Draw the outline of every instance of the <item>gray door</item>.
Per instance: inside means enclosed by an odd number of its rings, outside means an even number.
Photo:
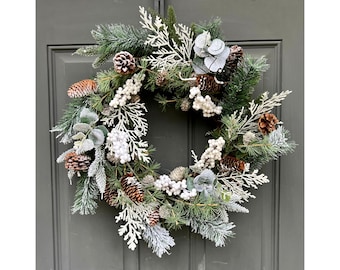
[[[195,0],[177,1],[125,0],[69,1],[37,0],[37,81],[37,106],[36,111],[37,135],[37,213],[36,228],[37,270],[106,270],[113,269],[135,270],[174,269],[183,270],[203,269],[210,270],[224,269],[243,270],[291,270],[303,269],[303,203],[304,199],[303,188],[304,167],[303,156],[303,111],[303,0],[263,0],[251,1]],[[236,236],[223,248],[215,248],[214,244],[186,230],[173,233],[176,244],[170,256],[156,257],[142,241],[137,250],[131,252],[117,232],[118,227],[114,219],[116,212],[104,203],[100,204],[96,215],[83,216],[70,214],[75,185],[69,185],[64,167],[55,163],[55,159],[66,147],[60,144],[49,131],[62,115],[69,99],[65,90],[73,83],[96,74],[91,65],[94,59],[72,55],[77,48],[94,42],[90,32],[97,24],[119,23],[139,25],[138,5],[159,9],[162,14],[169,4],[174,6],[178,21],[188,25],[217,16],[221,18],[224,33],[230,43],[236,43],[255,56],[265,55],[271,67],[256,90],[275,92],[288,89],[294,92],[287,97],[279,114],[281,119],[298,145],[294,153],[268,165],[263,169],[271,181],[254,192],[257,198],[247,203],[250,214],[233,214],[232,218],[237,226],[235,230]],[[189,164],[191,148],[200,153],[205,143],[204,135],[205,125],[173,110],[163,115],[157,106],[152,106],[148,115],[150,126],[149,142],[157,148],[157,159],[163,167],[170,169],[179,164]],[[170,138],[183,153],[181,160],[175,159],[174,147],[168,144]],[[175,127],[183,133],[173,132]],[[165,122],[169,123],[166,127],[161,124]]]

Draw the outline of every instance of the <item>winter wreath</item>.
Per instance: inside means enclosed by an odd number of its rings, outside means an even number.
[[[192,232],[200,234],[202,238],[212,240],[217,247],[224,246],[233,233],[234,223],[229,220],[228,212],[249,212],[242,204],[255,197],[250,190],[270,181],[260,170],[262,165],[283,155],[293,152],[296,145],[281,122],[272,111],[290,94],[289,90],[270,95],[267,91],[253,99],[254,88],[261,79],[262,74],[269,68],[266,57],[254,58],[237,45],[228,46],[222,34],[220,18],[214,18],[207,22],[193,23],[190,27],[176,22],[175,10],[169,6],[166,18],[139,6],[141,28],[120,24],[99,25],[91,32],[96,44],[76,49],[75,54],[83,56],[96,56],[92,65],[94,69],[110,61],[113,66],[107,70],[97,71],[95,78],[87,78],[71,85],[67,91],[70,102],[61,119],[50,131],[57,133],[61,143],[73,145],[57,158],[57,163],[64,163],[70,183],[76,178],[76,191],[71,213],[95,214],[98,200],[103,200],[119,210],[114,220],[121,225],[117,231],[127,243],[128,249],[135,250],[140,239],[144,240],[156,255],[160,257],[176,244],[169,232],[188,226]],[[145,117],[147,109],[143,100],[143,93],[149,92],[160,105],[165,107],[171,105],[182,111],[196,110],[206,119],[211,118],[217,127],[207,133],[207,145],[200,157],[192,150],[192,165],[173,168],[167,175],[159,173],[160,165],[151,157],[155,150],[145,139],[148,131],[148,123]]]

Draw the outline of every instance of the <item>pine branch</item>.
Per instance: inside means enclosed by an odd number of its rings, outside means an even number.
[[[96,42],[96,46],[84,47],[77,50],[74,54],[83,55],[96,55],[98,56],[94,61],[92,65],[94,68],[98,68],[117,52],[123,51],[127,51],[136,57],[140,57],[146,55],[150,53],[150,47],[145,45],[144,42],[146,39],[149,32],[143,29],[138,29],[133,26],[121,24],[109,24],[107,25],[98,25],[97,28],[92,30],[91,33],[93,37]]]
[[[259,58],[255,58],[249,55],[246,55],[234,74],[233,75],[231,81],[229,82],[225,91],[223,91],[223,110],[225,115],[228,115],[241,108],[247,106],[251,100],[255,87],[259,82],[262,77],[262,74],[269,69],[269,64],[267,64],[267,59],[263,56]]]
[[[72,207],[72,214],[75,214],[77,212],[82,215],[95,214],[97,206],[98,206],[96,201],[98,197],[98,189],[95,181],[94,181],[90,178],[86,176],[82,176],[77,182],[77,185],[75,195],[74,203]]]
[[[221,220],[210,221],[206,221],[197,219],[193,219],[190,221],[190,225],[193,232],[201,234],[203,238],[208,239],[213,242],[214,242],[216,247],[221,247],[225,246],[226,242],[227,239],[234,236],[234,233],[231,231],[235,226],[232,222],[226,223]]]
[[[167,251],[175,245],[174,239],[169,235],[169,231],[157,224],[154,226],[146,226],[146,227],[143,233],[143,238],[148,245],[149,248],[152,248],[152,250],[157,256],[161,258],[164,253],[171,254]]]
[[[210,20],[192,24],[192,29],[196,36],[204,32],[204,31],[208,31],[211,35],[211,38],[214,39],[216,38],[224,40],[222,39],[224,39],[222,35],[220,26],[222,22],[221,18],[217,17]]]
[[[61,136],[63,136],[60,141],[62,143],[66,144],[72,142],[73,129],[72,129],[74,124],[78,122],[79,122],[79,116],[82,109],[86,107],[85,105],[85,101],[82,99],[77,98],[73,98],[68,105],[68,107],[64,112],[63,117],[59,120],[58,124],[53,127],[50,131],[51,132],[59,132],[59,134],[55,137],[58,138]]]

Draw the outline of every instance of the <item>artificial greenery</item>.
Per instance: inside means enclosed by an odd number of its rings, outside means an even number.
[[[134,250],[142,238],[159,258],[175,245],[170,231],[189,227],[191,231],[215,243],[217,247],[223,246],[235,235],[232,229],[236,226],[229,218],[229,212],[249,213],[250,211],[241,204],[255,197],[250,190],[270,181],[260,170],[263,165],[294,151],[296,144],[290,138],[290,133],[276,117],[273,112],[292,91],[270,94],[266,92],[256,96],[255,89],[269,67],[266,57],[253,57],[236,44],[231,47],[223,38],[220,18],[214,18],[206,22],[194,23],[189,27],[178,22],[173,7],[169,6],[166,18],[160,16],[154,11],[139,7],[141,27],[119,24],[100,25],[91,32],[96,44],[79,48],[74,54],[97,57],[92,64],[95,69],[113,60],[112,68],[98,71],[95,78],[74,84],[67,92],[71,100],[62,117],[50,131],[59,132],[60,142],[73,145],[57,157],[57,162],[65,164],[70,182],[76,178],[76,189],[72,211],[82,215],[95,214],[99,201],[103,200],[120,211],[115,219],[120,225],[118,232],[126,241],[129,248]],[[196,117],[202,114],[206,121],[210,121],[213,128],[207,131],[207,142],[204,152],[198,155],[192,150],[192,164],[175,167],[167,174],[161,172],[160,164],[152,157],[156,149],[145,140],[149,128],[146,116],[148,112],[145,101],[153,98],[165,112],[169,105],[185,112],[194,111]]]

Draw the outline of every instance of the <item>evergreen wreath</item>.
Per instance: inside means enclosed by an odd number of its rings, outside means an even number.
[[[169,232],[187,226],[195,233],[214,242],[217,247],[224,246],[233,233],[234,223],[229,220],[228,212],[248,213],[248,209],[241,204],[255,197],[250,190],[270,181],[260,170],[262,165],[294,151],[296,144],[290,140],[289,132],[272,111],[290,94],[289,90],[271,95],[266,91],[253,100],[254,88],[260,80],[262,75],[269,67],[266,57],[254,58],[237,45],[228,46],[220,28],[221,21],[218,17],[203,23],[193,23],[190,27],[176,22],[175,10],[170,5],[166,17],[162,17],[152,10],[148,11],[139,6],[141,28],[120,24],[99,25],[91,32],[96,44],[79,48],[74,54],[85,56],[97,56],[92,65],[94,69],[113,59],[112,68],[97,72],[95,78],[85,79],[70,86],[67,93],[71,100],[61,119],[50,131],[59,133],[56,137],[64,144],[73,145],[56,159],[58,163],[64,163],[71,185],[72,179],[77,178],[72,214],[78,213],[82,215],[95,214],[98,200],[104,200],[111,206],[120,210],[114,221],[121,224],[118,233],[123,236],[129,249],[134,250],[140,239],[144,240],[156,255],[160,257],[176,244]],[[201,112],[204,118],[212,119],[217,127],[207,133],[208,140],[205,151],[199,156],[192,150],[193,165],[175,167],[169,174],[158,173],[160,165],[151,157],[155,150],[145,139],[148,131],[148,123],[145,117],[147,111],[142,94],[147,92],[154,94],[154,99],[164,107],[172,104],[178,109],[184,111],[194,110]]]

